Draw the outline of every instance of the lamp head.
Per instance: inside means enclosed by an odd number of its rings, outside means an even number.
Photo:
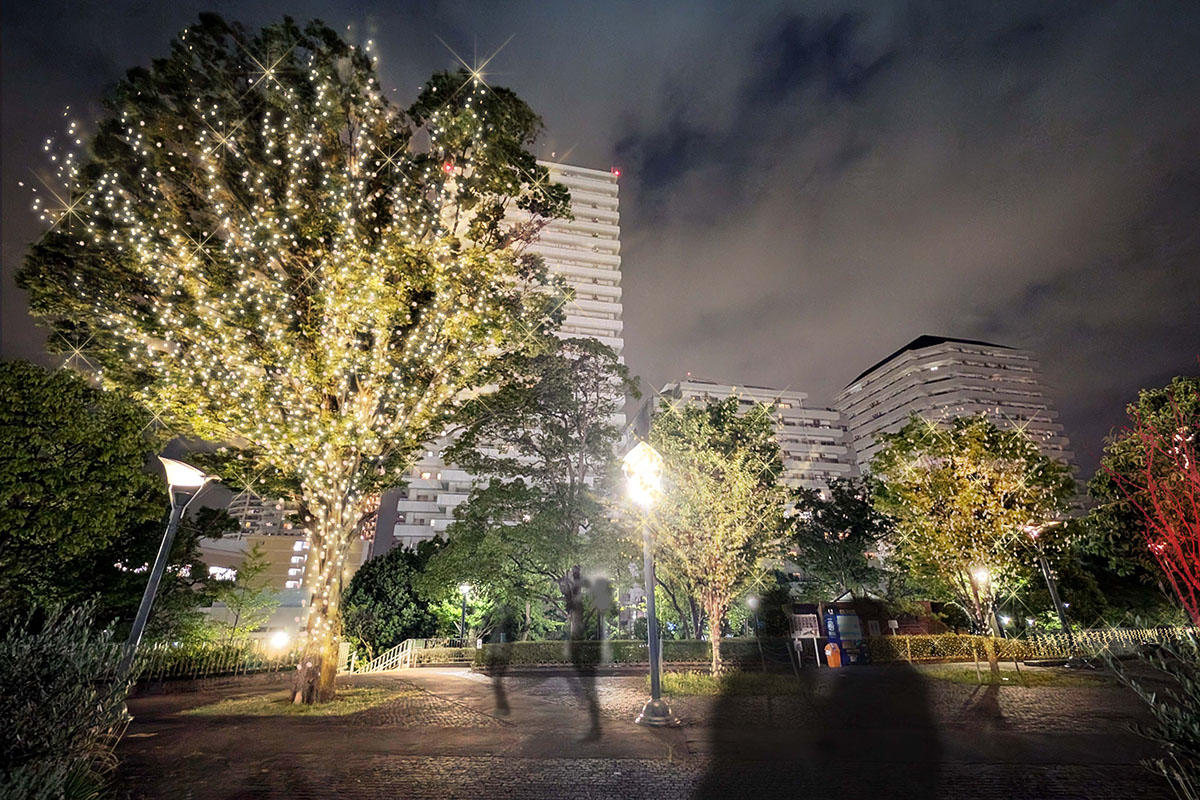
[[[462,583],[458,588],[461,594],[465,597],[470,593],[471,589],[470,584],[466,583]]]
[[[623,471],[627,480],[627,490],[630,497],[634,502],[645,509],[649,509],[654,504],[661,492],[661,477],[663,462],[661,455],[647,442],[642,441],[627,453],[623,460]]]
[[[171,491],[191,494],[196,492],[208,482],[217,478],[208,475],[202,471],[186,463],[172,459],[158,457],[165,469],[167,483]]]
[[[983,566],[972,568],[971,576],[978,586],[986,586],[990,580],[990,572],[987,567]]]

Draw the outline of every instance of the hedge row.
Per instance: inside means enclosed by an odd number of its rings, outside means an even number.
[[[579,641],[574,643],[562,640],[487,644],[475,651],[474,664],[479,667],[494,667],[504,665],[556,665],[643,664],[648,662],[648,649],[646,641],[636,640]],[[663,663],[704,664],[711,660],[710,642],[698,640],[665,640],[663,644]],[[727,639],[720,642],[722,659],[734,666],[758,661],[758,646],[753,639]]]
[[[413,651],[417,664],[437,664],[471,662],[475,657],[476,649],[471,647],[431,647],[433,648],[417,649]]]
[[[1023,660],[1109,653],[1119,655],[1135,652],[1146,642],[1166,642],[1181,635],[1182,629],[1111,629],[1113,630],[1077,632],[1071,640],[1061,634],[1041,636],[1033,639],[1014,639],[955,634],[879,636],[866,639],[870,660],[875,663],[906,661],[919,662],[985,660],[990,646],[1001,660]],[[480,648],[431,648],[417,651],[417,663],[432,664],[468,660],[482,668],[510,665],[556,665],[643,664],[648,661],[647,643],[641,640],[582,641],[573,643],[561,640],[488,644]],[[663,662],[669,664],[706,664],[711,660],[710,642],[699,640],[665,640],[663,644]],[[752,638],[722,640],[720,644],[722,659],[731,667],[757,666],[759,662],[759,643]],[[790,639],[763,639],[760,643],[775,653],[791,645]]]
[[[1114,629],[1077,632],[1070,638],[1060,633],[1020,639],[951,634],[885,636],[869,638],[868,645],[872,662],[911,661],[968,661],[987,658],[988,647],[994,647],[1000,660],[1022,660],[1064,658],[1075,656],[1097,656],[1105,653],[1117,656],[1135,654],[1147,643],[1168,643],[1187,635],[1186,629],[1180,628]]]

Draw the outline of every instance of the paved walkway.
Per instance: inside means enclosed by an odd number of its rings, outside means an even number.
[[[133,798],[415,798],[748,798],[836,796],[850,798],[1168,798],[1167,787],[1137,763],[1154,752],[1127,730],[1130,722],[1144,718],[1135,697],[1118,688],[991,688],[957,685],[898,668],[869,668],[807,674],[804,694],[772,697],[677,698],[673,706],[689,724],[674,730],[648,730],[630,722],[644,699],[643,680],[630,677],[597,678],[592,688],[568,674],[509,675],[499,682],[461,670],[424,669],[340,679],[346,685],[391,687],[401,694],[386,704],[345,717],[200,717],[179,715],[179,710],[248,691],[245,686],[139,698],[129,702],[135,719],[121,748],[121,795]]]

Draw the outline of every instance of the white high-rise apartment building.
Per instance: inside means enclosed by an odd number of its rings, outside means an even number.
[[[832,479],[853,477],[856,473],[854,456],[849,446],[848,434],[840,413],[833,409],[806,406],[807,394],[802,392],[747,385],[735,386],[688,376],[684,379],[666,384],[659,396],[671,403],[706,402],[736,396],[743,412],[755,405],[764,404],[771,406],[776,438],[783,452],[784,468],[782,479],[786,486],[826,491]]]
[[[1074,467],[1074,458],[1055,409],[1045,391],[1036,358],[1026,351],[984,342],[925,335],[919,337],[862,373],[838,394],[835,404],[845,417],[851,436],[859,470],[864,472],[879,449],[878,435],[899,431],[914,413],[930,422],[983,413],[997,424],[1024,429],[1039,445],[1043,453]]]
[[[238,532],[234,535],[241,537],[267,535],[301,535],[301,531],[293,528],[291,517],[292,510],[282,499],[262,497],[249,491],[242,491],[233,496],[228,505],[227,512],[238,521]]]
[[[618,178],[611,172],[549,162],[539,162],[549,170],[551,180],[566,185],[570,193],[573,219],[551,221],[527,249],[542,256],[551,272],[564,278],[575,294],[566,307],[560,337],[593,337],[622,354],[623,338]],[[382,554],[397,546],[411,547],[444,531],[453,519],[454,508],[467,499],[475,478],[441,459],[441,453],[449,442],[443,439],[428,444],[424,456],[412,468],[405,488],[389,490],[382,496],[372,555]]]

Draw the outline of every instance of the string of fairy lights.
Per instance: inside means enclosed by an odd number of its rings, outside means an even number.
[[[305,584],[310,593],[308,636],[328,644],[336,639],[337,588],[356,525],[374,501],[381,472],[403,473],[406,456],[438,431],[451,404],[507,345],[537,329],[555,290],[523,256],[520,246],[536,228],[526,225],[491,236],[477,236],[481,212],[511,206],[545,187],[544,177],[514,171],[501,187],[477,179],[476,163],[487,153],[494,124],[485,109],[489,87],[475,71],[417,126],[385,99],[374,73],[373,43],[337,59],[319,48],[258,53],[239,43],[250,65],[243,84],[224,97],[200,91],[183,110],[150,103],[126,103],[116,118],[128,167],[95,170],[77,123],[69,123],[65,150],[49,139],[44,145],[64,190],[34,200],[41,217],[89,258],[109,264],[135,281],[114,287],[76,274],[69,290],[86,307],[89,326],[101,332],[145,380],[138,399],[180,429],[245,449],[259,462],[296,479],[311,552]],[[191,53],[195,46],[185,30],[178,44]]]

